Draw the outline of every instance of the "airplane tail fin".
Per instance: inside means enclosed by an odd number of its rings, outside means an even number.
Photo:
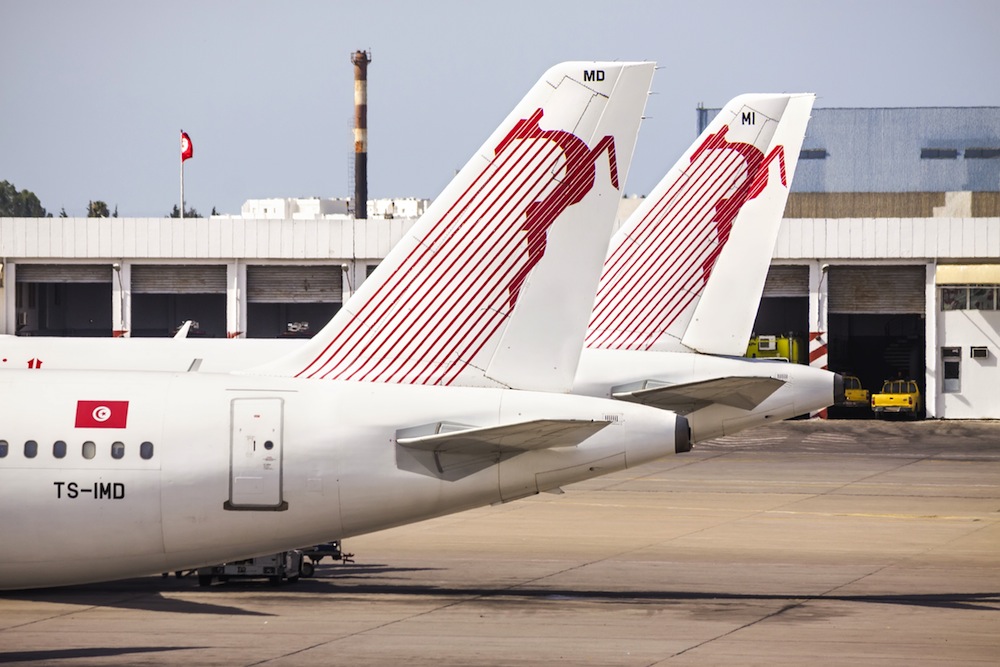
[[[259,374],[373,382],[502,387],[565,392],[571,387],[594,294],[633,151],[654,68],[654,63],[570,62],[551,68],[538,82],[325,328],[295,353],[248,372]]]
[[[740,96],[729,102],[612,239],[586,336],[587,348],[690,351],[728,355],[744,355],[751,332],[814,99],[813,94],[753,94]]]

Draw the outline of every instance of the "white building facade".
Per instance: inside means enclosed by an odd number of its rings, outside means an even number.
[[[811,350],[813,364],[826,355],[833,318],[876,316],[881,326],[892,326],[892,317],[915,322],[924,343],[909,368],[922,368],[925,399],[926,416],[945,418],[1000,418],[1000,372],[997,367],[1000,336],[1000,218],[935,218],[817,219],[784,219],[775,250],[771,273],[780,274],[782,269],[800,270],[799,288],[785,283],[779,296],[805,296],[808,300],[808,331],[814,340]],[[863,369],[844,367],[835,360],[828,367],[841,372],[858,372]],[[859,331],[858,341],[877,338]],[[863,365],[863,351],[852,356]],[[905,358],[898,367],[908,367]],[[865,385],[876,392],[879,386]]]
[[[311,219],[251,219],[220,217],[208,219],[80,218],[0,219],[0,254],[2,261],[0,300],[0,332],[21,335],[170,335],[186,318],[201,322],[200,334],[218,337],[307,337],[324,324],[410,227],[414,217],[358,220],[342,215],[325,215]],[[921,342],[919,358],[899,361],[922,372],[928,418],[1000,418],[1000,370],[1000,218],[933,217],[929,218],[821,219],[785,219],[779,235],[764,303],[802,303],[807,314],[813,364],[826,365],[827,352],[835,363],[839,344],[828,337],[842,320],[859,335],[839,332],[841,346],[864,339],[865,313],[879,313],[878,327],[912,327]],[[852,358],[862,364],[864,343]],[[832,370],[854,371],[829,363]]]

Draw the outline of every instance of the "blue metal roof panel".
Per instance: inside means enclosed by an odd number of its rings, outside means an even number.
[[[966,157],[967,148],[1000,148],[1000,107],[910,107],[906,108],[814,108],[802,150],[826,149],[826,157],[822,159],[799,160],[792,192],[903,192],[1000,191],[1000,157],[984,158]],[[719,113],[718,109],[699,110],[699,125],[706,124]],[[950,148],[957,152],[953,158],[921,157],[923,149],[939,149],[936,154],[947,155]]]

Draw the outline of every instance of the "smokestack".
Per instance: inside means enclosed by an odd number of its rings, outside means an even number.
[[[355,185],[354,206],[356,219],[366,219],[368,194],[367,181],[367,66],[372,60],[369,52],[359,50],[352,54],[351,61],[354,66],[355,92],[355,120],[354,129],[355,163]]]

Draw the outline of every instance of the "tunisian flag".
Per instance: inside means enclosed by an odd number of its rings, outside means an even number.
[[[180,147],[181,145],[181,158],[182,162],[192,157],[193,157],[193,145],[188,134],[181,130]]]
[[[129,401],[96,401],[80,400],[77,405],[75,427],[80,428],[126,428]]]

